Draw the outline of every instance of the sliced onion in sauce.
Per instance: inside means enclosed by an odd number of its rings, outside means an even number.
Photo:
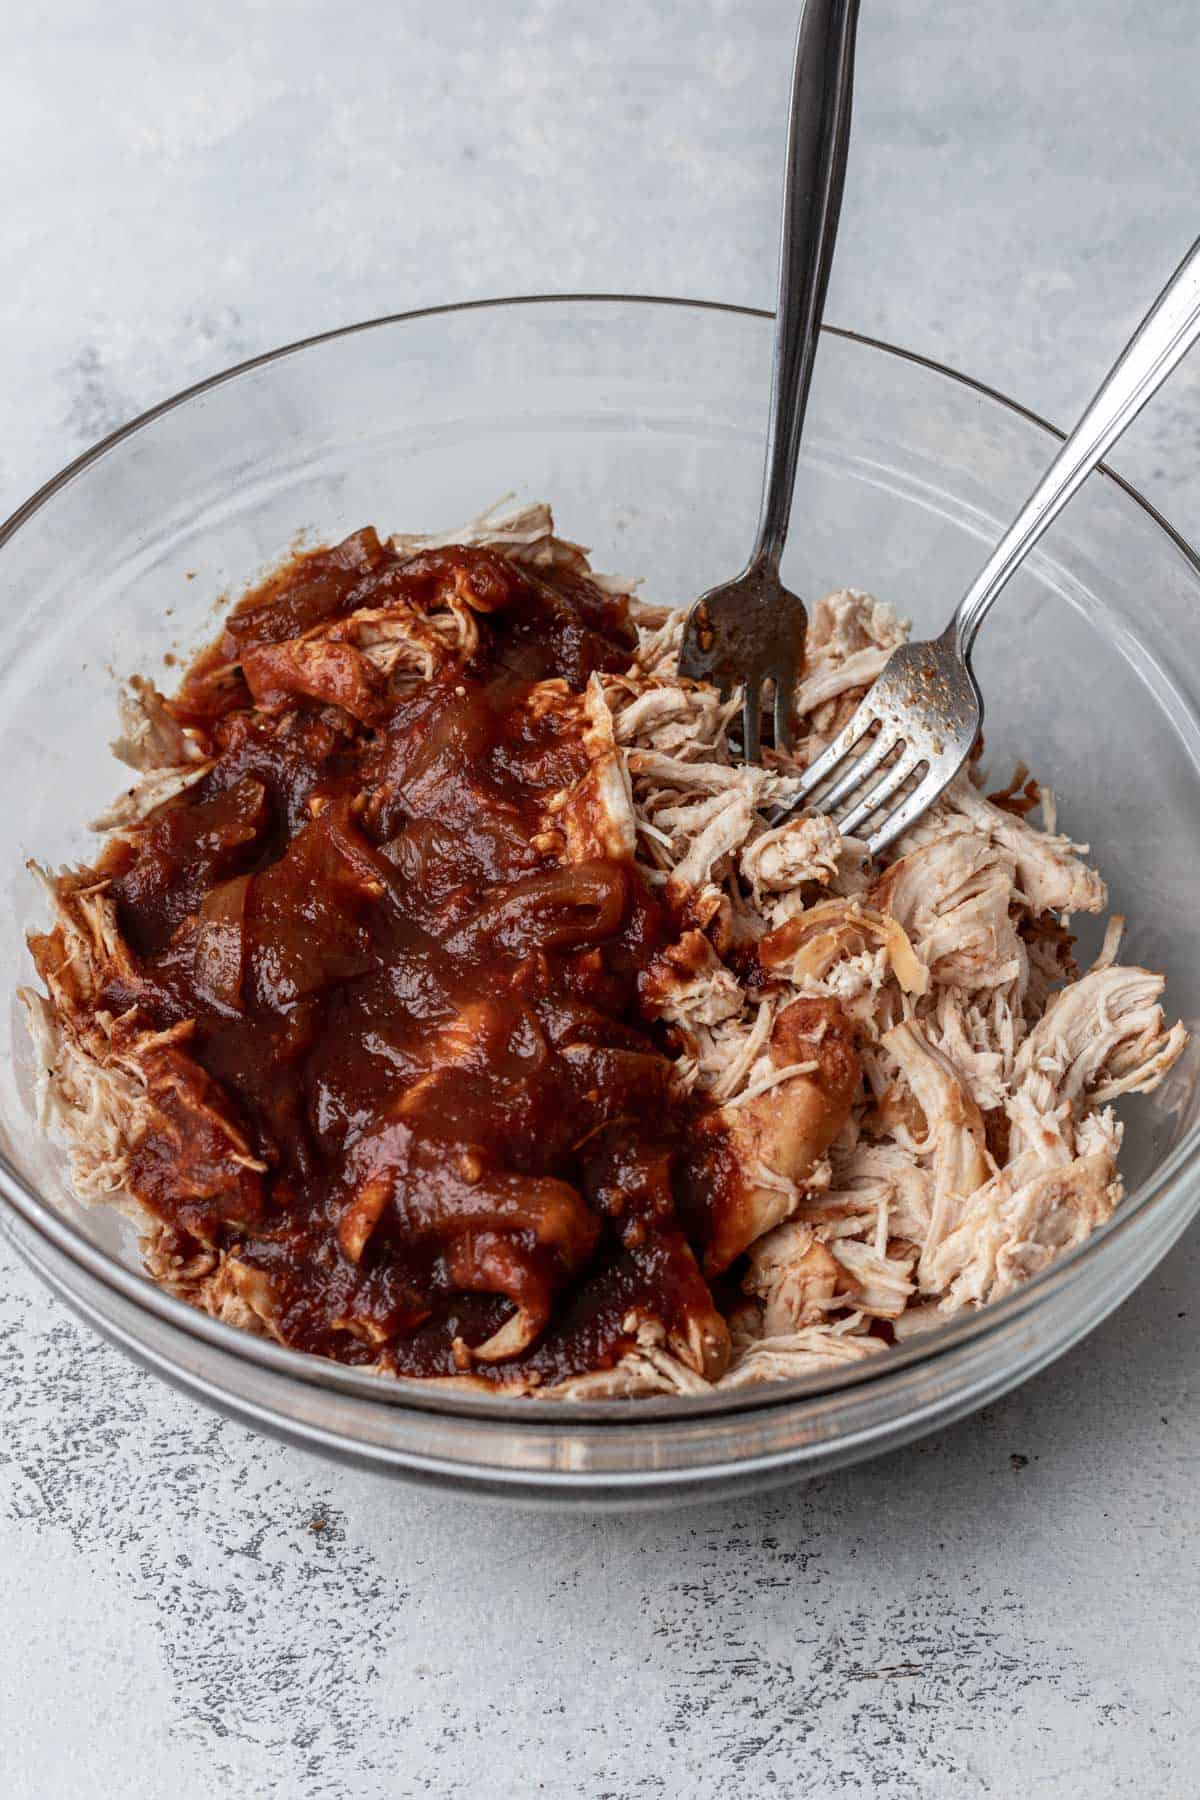
[[[629,907],[629,879],[623,864],[598,860],[570,865],[508,884],[487,900],[452,939],[450,948],[462,950],[469,939],[477,949],[485,943],[523,955],[535,948],[563,948],[606,940],[620,930]]]
[[[245,910],[250,876],[240,876],[217,886],[206,895],[199,912],[194,955],[193,975],[196,986],[208,998],[225,1008],[242,1011],[242,987],[245,952]]]

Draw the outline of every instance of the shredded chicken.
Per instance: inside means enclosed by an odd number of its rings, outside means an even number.
[[[736,762],[727,737],[741,701],[676,675],[682,613],[633,603],[640,641],[626,672],[595,677],[582,697],[546,682],[528,704],[572,713],[589,752],[587,773],[549,807],[539,845],[574,861],[588,855],[632,858],[680,918],[680,936],[653,964],[644,997],[673,1043],[678,1087],[704,1098],[739,1159],[734,1201],[704,1244],[705,1271],[739,1283],[743,1298],[727,1319],[733,1354],[715,1384],[728,1389],[849,1366],[958,1312],[1009,1294],[1106,1221],[1121,1200],[1119,1098],[1158,1087],[1184,1052],[1188,1033],[1163,1018],[1162,976],[1117,962],[1121,923],[1114,921],[1095,966],[1078,979],[1069,955],[1071,914],[1104,912],[1108,895],[1083,846],[1058,833],[1056,798],[1019,773],[1011,787],[988,799],[976,771],[962,776],[879,869],[822,815],[769,824],[767,810],[795,795],[798,772],[832,740],[907,629],[888,606],[848,589],[815,603],[798,706],[797,754],[750,767]],[[126,1043],[120,1020],[76,1004],[95,996],[100,965],[122,950],[110,901],[65,877],[51,883],[58,921],[33,944],[50,993],[24,992],[38,1064],[41,1121],[67,1140],[80,1197],[130,1206],[122,1175],[146,1107],[154,1104],[153,1051],[169,1078],[170,1046]],[[453,596],[434,614],[356,614],[311,653],[313,692],[333,691],[343,653],[355,656],[356,699],[368,712],[378,683],[417,684],[473,647],[473,610]],[[118,755],[140,775],[97,827],[131,829],[210,767],[203,741],[176,724],[149,682],[134,680],[123,699]],[[671,1339],[658,1320],[630,1319],[632,1347],[615,1368],[589,1372],[547,1391],[578,1399],[710,1391],[703,1347]],[[251,1331],[272,1329],[261,1277],[230,1254],[180,1255],[167,1232],[149,1230],[143,1243],[150,1272],[172,1290]],[[493,510],[455,532],[392,539],[403,552],[478,543],[525,565],[591,575],[585,550],[556,537],[548,507]],[[529,1326],[517,1313],[491,1346],[497,1357]],[[354,1213],[346,1232],[370,1231],[371,1217]],[[632,584],[590,576],[620,594]]]

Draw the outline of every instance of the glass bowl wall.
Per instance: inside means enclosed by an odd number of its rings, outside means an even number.
[[[765,315],[683,302],[581,298],[492,303],[383,320],[278,352],[191,391],[116,435],[38,494],[0,533],[0,882],[0,975],[8,998],[0,1009],[0,1222],[55,1289],[137,1356],[201,1397],[261,1426],[337,1454],[470,1491],[624,1504],[783,1479],[911,1437],[1011,1386],[1094,1325],[1167,1249],[1198,1207],[1196,1055],[1191,1051],[1156,1097],[1130,1106],[1124,1167],[1130,1197],[1107,1231],[1015,1299],[849,1374],[704,1400],[596,1407],[468,1400],[323,1364],[236,1334],[161,1294],[139,1274],[135,1244],[117,1217],[71,1199],[62,1154],[34,1126],[31,1054],[14,990],[30,976],[23,933],[46,916],[27,858],[56,864],[89,855],[87,825],[122,784],[109,754],[119,678],[138,670],[170,686],[173,663],[211,636],[223,605],[297,543],[329,541],[369,521],[384,531],[449,528],[505,494],[552,500],[561,533],[591,545],[597,568],[640,578],[648,597],[683,601],[743,563],[756,515],[772,326]],[[989,618],[978,648],[990,770],[1003,782],[1019,757],[1059,792],[1062,828],[1092,845],[1130,927],[1126,954],[1168,973],[1170,1005],[1190,1023],[1200,1017],[1200,918],[1189,897],[1200,832],[1200,569],[1188,548],[1121,482],[1094,475]],[[848,334],[826,331],[817,369],[784,577],[808,598],[839,585],[861,586],[895,603],[920,635],[939,628],[990,544],[1054,453],[1054,433],[1022,410],[930,363]]]

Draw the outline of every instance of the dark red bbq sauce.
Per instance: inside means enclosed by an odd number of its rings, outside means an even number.
[[[349,1362],[382,1363],[406,1374],[552,1380],[613,1363],[628,1345],[627,1314],[652,1315],[677,1334],[713,1306],[677,1214],[675,1189],[690,1116],[670,1090],[668,1048],[640,1000],[647,968],[679,929],[628,862],[599,858],[571,866],[533,843],[548,800],[587,771],[579,735],[553,709],[536,719],[526,702],[531,684],[558,677],[578,694],[592,672],[626,667],[633,639],[625,605],[576,575],[533,576],[487,550],[456,548],[403,558],[365,530],[334,549],[301,556],[235,607],[220,640],[192,666],[171,706],[178,720],[203,731],[215,759],[205,778],[160,811],[134,845],[114,841],[104,858],[134,973],[113,978],[103,1002],[141,1028],[195,1027],[162,1053],[151,1081],[164,1123],[134,1150],[131,1181],[141,1200],[188,1245],[214,1242],[268,1278],[275,1327],[287,1343]],[[423,616],[452,588],[470,594],[479,647],[400,697],[335,628],[354,613],[407,605]],[[503,1361],[471,1362],[462,1349],[482,1345],[519,1311],[537,1327],[533,1343]],[[206,1107],[242,1134],[248,1155],[234,1162]]]

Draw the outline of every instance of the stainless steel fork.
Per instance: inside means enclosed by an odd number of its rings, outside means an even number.
[[[806,0],[796,42],[783,203],[774,365],[762,498],[756,545],[743,574],[703,594],[688,614],[678,665],[681,676],[713,682],[727,698],[738,686],[743,689],[742,748],[746,760],[760,760],[762,690],[768,680],[774,687],[774,738],[779,749],[791,746],[794,690],[802,669],[808,615],[801,599],[781,584],[779,566],[788,530],[798,454],[837,229],[848,148],[858,0]]]
[[[775,824],[802,806],[832,814],[844,835],[864,836],[872,856],[886,848],[932,804],[964,766],[976,742],[983,720],[983,701],[969,661],[979,627],[1004,586],[1074,493],[1200,336],[1200,243],[1198,239],[1149,311],[1048,470],[986,562],[941,637],[896,649],[847,725],[805,772],[797,799],[774,815]]]

